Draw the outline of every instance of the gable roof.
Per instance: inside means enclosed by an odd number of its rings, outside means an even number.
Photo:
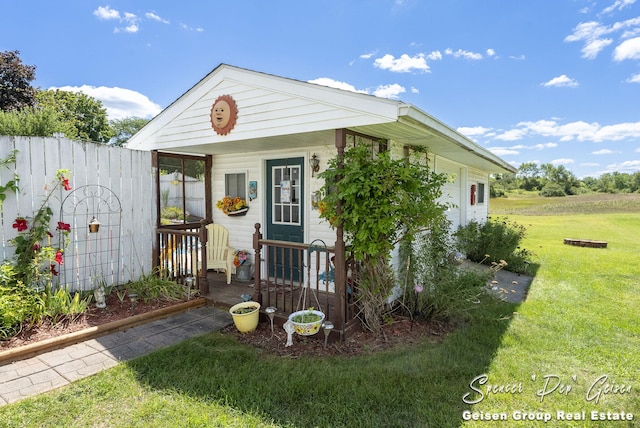
[[[411,104],[329,87],[221,64],[165,109],[130,139],[127,146],[134,149],[213,154],[251,152],[261,150],[311,146],[333,142],[335,129],[345,128],[376,137],[386,138],[401,144],[426,146],[431,153],[490,172],[515,172],[515,168],[490,152]],[[213,131],[210,120],[211,107],[219,95],[231,95],[237,104],[238,115],[235,127],[227,135],[218,135]]]

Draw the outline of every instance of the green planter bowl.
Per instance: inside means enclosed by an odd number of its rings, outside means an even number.
[[[288,318],[294,326],[294,329],[297,334],[304,336],[308,336],[316,334],[319,330],[325,318],[325,314],[323,312],[315,310],[302,310],[290,314]]]

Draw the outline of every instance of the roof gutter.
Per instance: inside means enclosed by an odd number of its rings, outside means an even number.
[[[398,121],[413,126],[428,127],[435,133],[461,148],[499,167],[507,172],[516,173],[517,169],[500,158],[479,145],[460,133],[446,125],[432,116],[410,104],[402,103],[398,105]]]

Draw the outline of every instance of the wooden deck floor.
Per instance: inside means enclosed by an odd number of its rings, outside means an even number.
[[[287,290],[278,294],[271,293],[267,298],[267,292],[263,290],[263,306],[260,312],[266,317],[264,310],[266,306],[271,305],[276,307],[276,324],[281,325],[286,321],[290,313],[299,309],[304,309],[311,306],[319,308],[328,314],[328,318],[333,321],[334,307],[334,297],[332,293],[327,294],[323,292],[318,293],[314,296],[310,292],[307,296],[307,304],[300,303],[300,295],[303,289],[300,287],[285,287]],[[204,296],[210,304],[224,308],[229,308],[234,305],[243,301],[242,294],[254,295],[254,283],[253,279],[249,282],[241,282],[236,280],[233,274],[231,284],[226,284],[226,277],[224,273],[219,272],[209,271],[207,277],[209,284],[209,293]],[[318,300],[314,300],[317,296]],[[299,302],[302,307],[299,307]]]

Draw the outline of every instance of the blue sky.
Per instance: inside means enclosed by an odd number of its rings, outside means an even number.
[[[615,171],[632,173],[640,170],[640,3],[635,0],[489,0],[247,1],[109,1],[73,0],[49,1],[23,0],[19,2],[4,0],[0,17],[0,51],[19,50],[23,63],[37,66],[35,87],[80,90],[102,101],[112,119],[129,116],[154,117],[221,63],[305,81],[312,81],[412,103],[517,166],[524,162],[551,163],[565,166],[580,178]]]

